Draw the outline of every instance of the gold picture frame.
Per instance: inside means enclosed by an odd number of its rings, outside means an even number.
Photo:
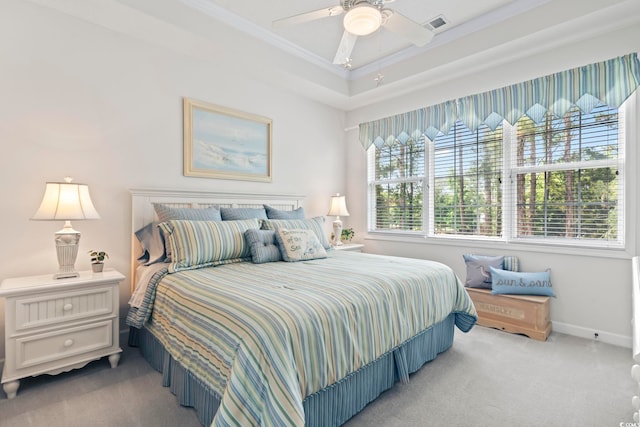
[[[271,159],[272,119],[184,97],[184,176],[271,182]]]

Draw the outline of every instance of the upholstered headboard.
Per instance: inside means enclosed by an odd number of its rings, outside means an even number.
[[[135,274],[135,270],[138,264],[137,259],[141,252],[141,248],[135,232],[150,222],[157,221],[153,204],[160,203],[173,207],[190,208],[205,208],[213,206],[222,207],[232,207],[261,208],[265,203],[279,210],[294,210],[301,206],[305,196],[285,194],[259,194],[212,192],[193,190],[156,189],[143,189],[131,189],[132,201],[131,263],[131,288],[133,292]]]

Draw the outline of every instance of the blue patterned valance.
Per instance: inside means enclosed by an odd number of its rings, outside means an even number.
[[[390,144],[397,140],[403,144],[412,139],[417,139],[423,135],[432,140],[440,133],[447,134],[457,120],[462,121],[470,130],[475,131],[480,125],[485,124],[493,130],[505,120],[512,125],[525,114],[539,124],[548,110],[561,118],[574,104],[587,114],[600,102],[618,108],[640,84],[640,62],[635,52],[621,57],[572,69],[494,90],[449,101],[439,104],[361,124],[359,128],[361,141],[366,150],[373,144],[379,147]]]

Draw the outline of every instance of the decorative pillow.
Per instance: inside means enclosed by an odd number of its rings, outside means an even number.
[[[464,254],[463,256],[466,266],[466,279],[465,286],[473,288],[479,288],[492,289],[492,280],[490,268],[502,269],[504,264],[504,256],[485,256],[468,254]]]
[[[222,221],[221,212],[216,207],[202,208],[178,208],[156,203],[154,205],[154,209],[159,220],[159,222],[164,222],[172,220],[183,220],[206,221]]]
[[[329,241],[324,232],[324,217],[317,217],[306,219],[285,219],[279,220],[271,219],[262,221],[262,229],[272,230],[276,230],[280,228],[295,229],[308,229],[313,231],[321,244],[325,249],[329,249],[331,246]]]
[[[492,294],[509,294],[532,295],[555,296],[553,292],[552,285],[550,279],[550,269],[543,272],[513,272],[497,269],[490,267],[492,276]]]
[[[222,219],[223,221],[232,220],[259,219],[267,219],[266,209],[262,208],[232,208],[222,207],[220,210]]]
[[[281,253],[276,241],[275,231],[271,230],[250,229],[244,232],[245,239],[250,251],[252,262],[257,264],[262,263],[280,261],[282,260]]]
[[[517,256],[504,256],[503,268],[504,270],[518,272],[519,270],[519,261]]]
[[[172,220],[159,225],[172,252],[172,261],[168,267],[169,273],[186,270],[216,265],[250,260],[250,250],[244,239],[244,232],[249,229],[259,228],[257,219],[237,221],[200,221]]]
[[[291,262],[323,258],[327,258],[327,254],[313,230],[307,229],[293,229],[279,228],[274,232],[281,251],[282,257],[285,261]]]
[[[141,256],[137,260],[146,266],[165,261],[165,253],[164,240],[157,226],[157,223],[150,223],[145,226],[134,233],[141,245],[143,252]]]
[[[305,215],[304,208],[300,207],[294,210],[289,211],[285,210],[281,210],[277,209],[265,204],[264,208],[269,219],[304,219]]]
[[[214,221],[222,221],[220,212],[216,207],[202,208],[177,208],[158,203],[154,203],[154,209],[158,218],[160,223],[172,220]],[[164,262],[170,262],[172,257],[171,247],[168,245],[161,229],[159,229],[160,234],[164,247],[165,257]]]

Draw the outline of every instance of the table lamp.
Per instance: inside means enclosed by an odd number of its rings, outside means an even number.
[[[91,200],[87,184],[72,183],[72,178],[66,177],[63,182],[47,182],[44,195],[40,207],[31,219],[49,221],[65,221],[64,227],[54,234],[59,268],[58,272],[53,276],[57,279],[75,277],[79,276],[74,267],[81,233],[72,228],[70,220],[100,219],[100,217]]]
[[[342,221],[340,220],[340,216],[350,216],[346,206],[345,196],[340,196],[339,193],[331,197],[331,203],[329,211],[326,216],[336,216],[336,220],[333,223],[333,233],[334,235],[332,243],[333,246],[337,246],[342,245],[341,237],[342,231]]]

